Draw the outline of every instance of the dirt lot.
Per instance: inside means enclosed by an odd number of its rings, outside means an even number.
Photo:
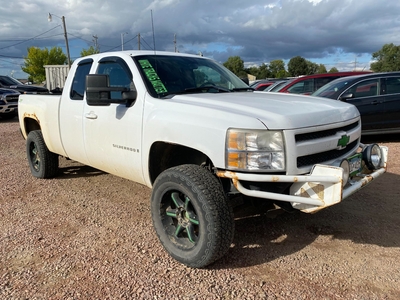
[[[25,144],[19,132],[17,120],[0,122],[0,183],[0,299],[400,299],[400,165],[399,160],[400,142],[393,137],[385,137],[379,142],[389,147],[389,172],[342,203],[313,215],[301,214],[281,214],[273,218],[261,215],[237,219],[234,243],[226,256],[206,269],[198,270],[188,268],[174,261],[163,250],[152,228],[149,207],[150,192],[148,188],[61,158],[60,176],[51,180],[37,180],[30,175],[25,154]]]

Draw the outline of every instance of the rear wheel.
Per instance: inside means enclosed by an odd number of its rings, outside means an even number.
[[[34,177],[41,178],[54,178],[58,170],[58,155],[49,151],[44,141],[42,134],[40,130],[34,130],[36,131],[31,131],[28,135],[26,143],[27,156],[31,172]]]
[[[232,210],[228,202],[221,185],[217,178],[207,170],[196,165],[182,165],[167,170],[160,174],[154,184],[151,199],[151,208],[154,227],[159,238],[166,251],[175,259],[188,266],[198,268],[204,267],[212,263],[224,255],[229,249],[233,239],[234,231],[234,220]]]

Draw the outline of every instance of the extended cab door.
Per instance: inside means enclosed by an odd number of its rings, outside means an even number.
[[[91,166],[98,168],[109,173],[133,180],[137,182],[144,183],[142,171],[141,154],[141,143],[142,139],[141,135],[142,121],[143,101],[144,95],[143,91],[138,91],[138,95],[136,101],[130,105],[112,103],[106,106],[89,106],[86,101],[83,114],[84,118],[84,140],[86,152]],[[135,79],[131,70],[126,61],[119,57],[106,57],[99,60],[95,73],[108,75],[110,86],[115,87],[121,87],[134,88],[134,81],[139,79],[137,74]],[[121,99],[123,92],[111,92],[111,99]],[[131,67],[134,68],[133,61]]]
[[[84,98],[85,88],[85,81],[86,75],[88,75],[93,64],[93,59],[88,58],[81,61],[70,72],[74,74],[74,78],[68,78],[65,85],[71,87],[69,91],[65,90],[63,91],[60,106],[60,133],[62,140],[63,146],[68,157],[73,160],[78,161],[89,166],[89,161],[88,161],[84,142],[83,119],[83,112],[85,104]]]

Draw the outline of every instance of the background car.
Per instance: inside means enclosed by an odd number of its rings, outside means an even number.
[[[0,75],[0,88],[5,88],[15,90],[19,92],[25,94],[23,93],[32,94],[30,93],[39,94],[47,94],[49,93],[48,89],[40,86],[30,85],[26,85],[22,83],[14,78],[8,76]]]
[[[355,75],[364,74],[369,74],[372,72],[366,71],[358,71],[356,72],[346,72],[328,73],[309,75],[296,78],[289,83],[283,86],[277,90],[278,92],[289,93],[310,95],[311,94],[326,84],[338,78]]]
[[[312,96],[323,97],[342,101],[350,103],[356,106],[360,112],[362,123],[362,135],[382,133],[400,133],[400,72],[388,72],[386,73],[373,73],[366,75],[351,76],[334,80],[312,94]]]
[[[263,91],[267,88],[272,85],[276,82],[279,81],[284,81],[289,79],[283,78],[274,78],[272,79],[259,80],[250,85],[250,87],[257,91]]]
[[[287,84],[291,82],[293,80],[286,80],[282,81],[277,81],[263,90],[266,92],[274,92],[280,89],[282,86]]]
[[[20,93],[17,91],[9,89],[0,88],[0,118],[5,119],[10,119],[16,117],[18,113],[18,100]]]

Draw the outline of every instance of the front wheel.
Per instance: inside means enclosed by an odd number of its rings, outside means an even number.
[[[26,146],[27,156],[31,172],[34,177],[41,178],[54,178],[58,170],[58,155],[49,151],[46,145],[40,130],[36,130],[30,132],[27,137]]]
[[[199,268],[205,267],[220,258],[228,251],[233,240],[234,232],[234,219],[232,209],[228,202],[221,185],[217,178],[207,170],[196,165],[183,165],[168,169],[159,175],[154,184],[151,199],[151,208],[153,223],[157,234],[162,244],[168,253],[178,261],[190,267]]]

